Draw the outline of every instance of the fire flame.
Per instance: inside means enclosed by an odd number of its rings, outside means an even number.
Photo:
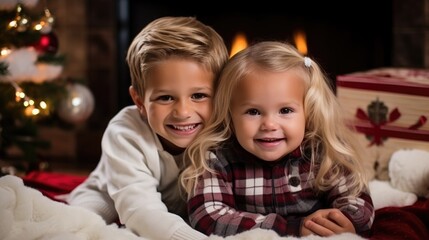
[[[240,51],[246,48],[247,48],[248,44],[246,37],[244,33],[239,32],[239,33],[236,34],[233,41],[231,49],[230,56],[231,57]]]
[[[307,55],[308,51],[307,46],[306,35],[304,31],[298,30],[294,32],[294,41],[297,48],[300,53],[304,55]]]

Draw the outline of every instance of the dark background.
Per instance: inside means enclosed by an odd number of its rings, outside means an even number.
[[[252,3],[248,2],[241,4],[234,1],[224,2],[211,2],[201,1],[197,2],[181,1],[155,1],[121,0],[118,4],[118,24],[119,86],[119,108],[132,103],[128,95],[128,87],[130,82],[127,66],[123,64],[127,48],[135,35],[146,25],[151,21],[162,16],[194,16],[199,20],[215,29],[223,38],[228,48],[230,48],[234,37],[238,32],[243,32],[246,36],[249,43],[265,40],[293,41],[293,34],[297,29],[305,32],[307,37],[308,55],[320,63],[332,80],[335,87],[335,79],[336,75],[391,65],[392,37],[392,1],[326,1],[263,1]]]

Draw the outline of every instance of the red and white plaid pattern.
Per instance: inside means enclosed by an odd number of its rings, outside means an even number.
[[[190,197],[188,204],[191,225],[200,231],[208,235],[213,234],[223,236],[233,235],[243,231],[255,228],[272,229],[282,236],[290,235],[299,236],[300,226],[303,218],[319,209],[326,208],[338,208],[353,222],[357,233],[363,235],[369,233],[374,217],[374,208],[368,192],[363,192],[358,198],[349,196],[347,180],[345,176],[339,179],[330,190],[319,195],[313,190],[314,174],[309,174],[310,163],[303,158],[291,154],[274,163],[261,161],[240,147],[234,140],[233,143],[226,143],[214,153],[210,154],[210,165],[217,173],[216,175],[206,171],[200,179],[194,192]]]

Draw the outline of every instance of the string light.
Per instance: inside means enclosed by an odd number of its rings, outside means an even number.
[[[34,24],[33,29],[41,32],[42,33],[46,33],[44,34],[51,32],[52,28],[53,25],[55,20],[54,16],[50,13],[50,11],[47,7],[44,9],[44,13],[42,16],[39,21]]]
[[[11,85],[14,87],[15,91],[15,99],[18,103],[22,101],[22,105],[24,108],[24,114],[27,116],[36,116],[43,113],[47,114],[48,110],[48,104],[43,100],[41,100],[37,105],[35,100],[27,96],[23,90],[19,86],[16,82],[12,81],[10,81]],[[35,106],[38,105],[38,107]]]
[[[0,49],[0,57],[4,57],[8,55],[12,52],[12,50],[6,47],[4,47]]]
[[[8,28],[17,30],[18,32],[22,32],[26,31],[30,21],[27,17],[23,12],[23,9],[21,4],[18,4],[16,8],[16,14],[15,18],[10,21],[8,25]]]
[[[37,103],[34,99],[30,98],[17,83],[12,80],[11,79],[10,84],[15,88],[15,100],[17,103],[22,102],[22,106],[24,107],[24,114],[27,116],[37,116],[43,113],[47,116],[49,107],[46,101],[42,100]],[[16,7],[16,14],[14,18],[10,21],[8,25],[8,29],[12,30],[13,29],[19,32],[26,31],[28,26],[31,24],[30,20],[24,13],[22,5],[19,3]],[[33,23],[33,29],[42,33],[49,33],[51,30],[54,23],[55,19],[48,8],[45,1],[45,7],[42,16],[38,21]],[[0,57],[5,57],[11,53],[13,50],[5,46],[0,48]],[[43,44],[47,40],[42,39]]]

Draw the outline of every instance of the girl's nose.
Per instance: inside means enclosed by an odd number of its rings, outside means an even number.
[[[277,129],[278,127],[278,125],[274,118],[275,117],[270,116],[266,116],[262,118],[261,129],[261,130],[266,131],[272,131]]]

